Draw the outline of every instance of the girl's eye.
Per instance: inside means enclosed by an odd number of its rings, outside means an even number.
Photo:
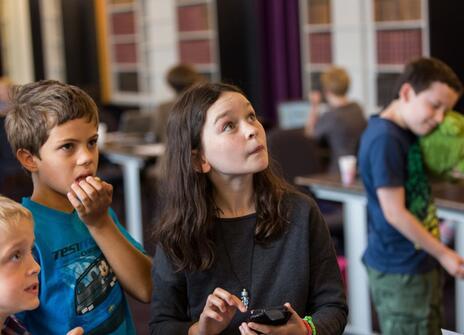
[[[63,145],[59,148],[65,151],[69,151],[73,148],[73,144],[72,143],[68,143]]]
[[[97,139],[94,139],[89,141],[89,146],[91,147],[95,147],[97,143]]]
[[[233,129],[234,129],[234,124],[231,122],[226,122],[228,123],[224,124],[223,129],[223,131],[229,131]]]
[[[249,118],[251,121],[255,121],[257,118],[255,113],[251,113],[249,114]]]

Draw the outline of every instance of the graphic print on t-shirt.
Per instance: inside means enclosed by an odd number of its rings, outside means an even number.
[[[431,193],[431,188],[425,171],[422,153],[418,142],[414,142],[410,147],[408,154],[408,178],[406,182],[406,197],[407,207],[416,217],[430,233],[438,239],[440,238],[438,220],[436,212],[436,208]]]
[[[113,271],[109,266],[103,255],[92,263],[81,276],[77,279],[75,289],[75,301],[76,313],[80,315],[84,314],[92,310],[105,300],[116,283],[117,279]]]
[[[105,257],[92,239],[88,239],[83,241],[71,244],[54,251],[53,252],[54,265],[55,271],[59,274],[61,282],[66,285],[73,295],[72,300],[74,312],[74,319],[76,324],[87,324],[90,328],[86,330],[86,334],[97,334],[110,333],[118,328],[124,320],[123,293],[115,274]]]

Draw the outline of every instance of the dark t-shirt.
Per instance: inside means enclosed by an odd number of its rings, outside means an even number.
[[[314,134],[316,139],[326,141],[329,146],[331,152],[330,169],[331,172],[338,172],[338,157],[345,155],[356,155],[360,137],[367,124],[365,117],[361,108],[357,103],[352,102],[344,106],[335,108],[330,108],[326,113],[322,114],[315,127]]]
[[[388,273],[397,273],[414,274],[429,271],[436,265],[436,261],[422,249],[417,249],[414,244],[391,225],[385,218],[376,192],[381,187],[404,187],[408,176],[408,152],[412,144],[417,141],[417,137],[411,132],[400,127],[389,120],[374,116],[369,121],[368,126],[361,139],[358,158],[360,173],[367,193],[368,227],[368,245],[363,257],[365,264],[381,272]]]

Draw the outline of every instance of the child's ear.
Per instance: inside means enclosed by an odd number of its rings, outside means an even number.
[[[407,102],[410,100],[413,95],[415,95],[415,92],[412,86],[408,83],[404,83],[400,88],[399,94],[399,98],[404,101]]]
[[[198,151],[200,150],[192,150],[192,159],[194,166],[194,170],[199,173],[207,173],[211,170],[211,166],[207,161],[203,155]]]
[[[29,150],[25,149],[18,149],[16,155],[17,158],[21,165],[27,170],[32,173],[37,171],[38,167],[37,168],[36,158]]]

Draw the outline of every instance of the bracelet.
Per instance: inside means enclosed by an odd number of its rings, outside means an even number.
[[[311,334],[313,335],[317,335],[316,327],[315,326],[313,320],[311,316],[306,316],[302,319],[310,326],[311,330]]]
[[[312,335],[312,331],[311,327],[307,321],[303,319],[302,320],[306,328],[307,332],[308,335]]]

